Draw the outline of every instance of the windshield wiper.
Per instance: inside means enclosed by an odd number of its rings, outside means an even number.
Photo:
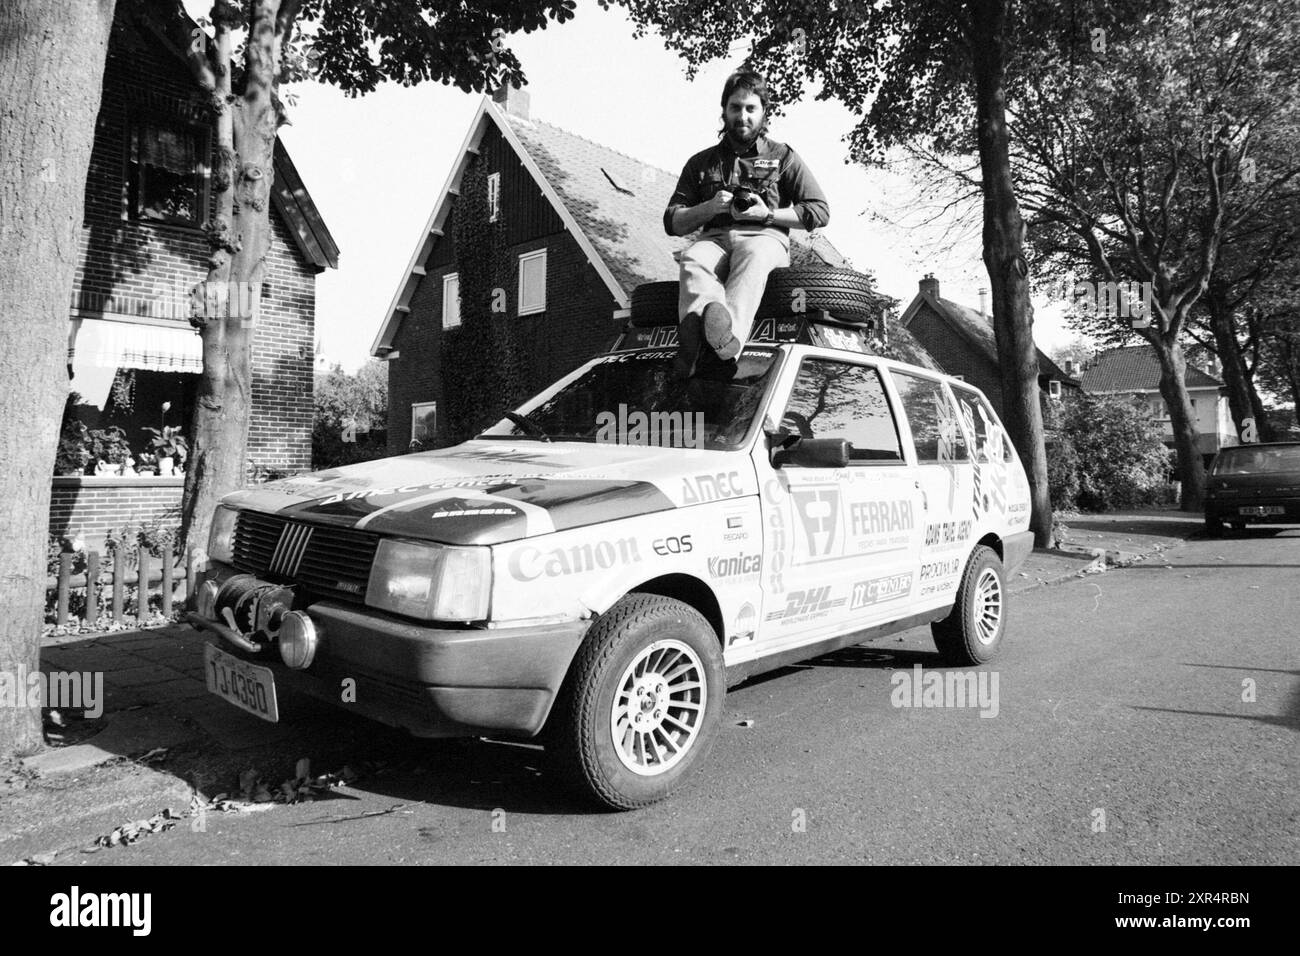
[[[526,415],[512,411],[506,411],[502,416],[525,430],[528,434],[539,438],[543,441],[550,442],[551,438],[535,420]]]

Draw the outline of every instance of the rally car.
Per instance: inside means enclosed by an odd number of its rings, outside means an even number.
[[[718,730],[727,689],[761,672],[926,623],[946,663],[985,664],[1003,644],[1007,617],[1005,578],[1032,549],[1029,488],[1020,461],[984,394],[941,372],[874,355],[867,320],[835,294],[824,309],[761,318],[740,355],[729,363],[705,359],[690,380],[673,377],[675,333],[667,296],[646,296],[620,341],[464,444],[288,478],[229,495],[216,514],[194,623],[222,638],[205,648],[208,688],[245,710],[276,721],[281,687],[290,686],[420,736],[515,736],[541,739],[561,776],[610,807],[638,808],[663,798],[702,761]]]

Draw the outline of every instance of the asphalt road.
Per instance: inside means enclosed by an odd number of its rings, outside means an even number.
[[[387,766],[318,801],[251,813],[205,814],[202,833],[189,821],[126,848],[67,857],[81,865],[341,863],[871,863],[1300,864],[1300,531],[1256,531],[1241,539],[1189,541],[1153,561],[1014,596],[1008,646],[990,673],[998,676],[998,715],[985,718],[977,708],[895,707],[893,674],[938,665],[925,628],[782,670],[730,692],[718,744],[692,785],[658,807],[634,813],[602,813],[574,802],[544,776],[538,749],[494,743],[397,741],[375,730],[387,753]],[[286,777],[296,758],[326,751],[339,730],[328,720],[281,748]],[[358,767],[371,753],[356,743],[347,760]]]

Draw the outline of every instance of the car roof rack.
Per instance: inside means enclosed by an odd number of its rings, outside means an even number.
[[[747,344],[803,344],[855,352],[862,354],[876,354],[870,345],[869,337],[876,327],[876,322],[844,321],[824,310],[785,317],[767,317],[754,320]],[[637,326],[629,322],[609,351],[616,352],[648,348],[676,348],[678,327],[676,323],[647,326]]]

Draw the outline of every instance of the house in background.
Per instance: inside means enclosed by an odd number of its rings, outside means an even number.
[[[1150,347],[1142,345],[1112,349],[1099,353],[1087,366],[1082,379],[1083,390],[1090,394],[1131,396],[1145,404],[1161,428],[1165,445],[1174,447],[1173,432],[1167,407],[1159,391],[1161,373],[1158,359]],[[1221,448],[1240,443],[1233,424],[1226,391],[1221,381],[1209,373],[1188,363],[1186,370],[1186,385],[1196,417],[1199,447],[1207,465]]]
[[[175,425],[188,432],[202,362],[199,334],[188,322],[190,289],[206,277],[210,247],[202,229],[216,207],[209,181],[216,134],[205,95],[191,77],[181,50],[168,41],[167,12],[142,3],[118,2],[112,29],[86,189],[80,258],[70,310],[69,389],[78,397],[68,412],[91,430],[120,428],[138,465],[150,448],[147,429]],[[250,468],[297,471],[311,468],[312,382],[316,275],[337,265],[338,249],[286,151],[277,141],[271,225],[273,232],[259,322],[254,332],[252,398],[248,451]],[[49,530],[56,535],[80,534],[92,548],[107,530],[156,519],[180,506],[183,476],[96,475],[93,463],[82,473],[63,456],[54,482]],[[188,37],[197,26],[186,18],[181,34]]]
[[[948,374],[958,376],[981,389],[1001,416],[1003,412],[1001,375],[993,326],[981,291],[981,308],[977,311],[940,297],[939,281],[932,274],[928,274],[919,281],[918,292],[901,316],[900,323],[937,361]],[[1039,369],[1038,381],[1044,397],[1058,399],[1080,388],[1079,380],[1069,375],[1041,350],[1037,350]]]
[[[447,443],[438,407],[445,407],[440,371],[443,332],[460,324],[453,218],[464,170],[475,156],[486,162],[490,215],[498,217],[511,268],[505,285],[509,312],[529,346],[528,392],[538,391],[610,346],[626,322],[632,290],[643,282],[678,279],[677,256],[692,240],[665,234],[661,216],[678,176],[531,117],[527,92],[506,87],[482,101],[371,348],[371,354],[389,361],[389,451],[396,454]],[[820,235],[792,234],[791,265],[821,264],[848,267],[839,252]]]

